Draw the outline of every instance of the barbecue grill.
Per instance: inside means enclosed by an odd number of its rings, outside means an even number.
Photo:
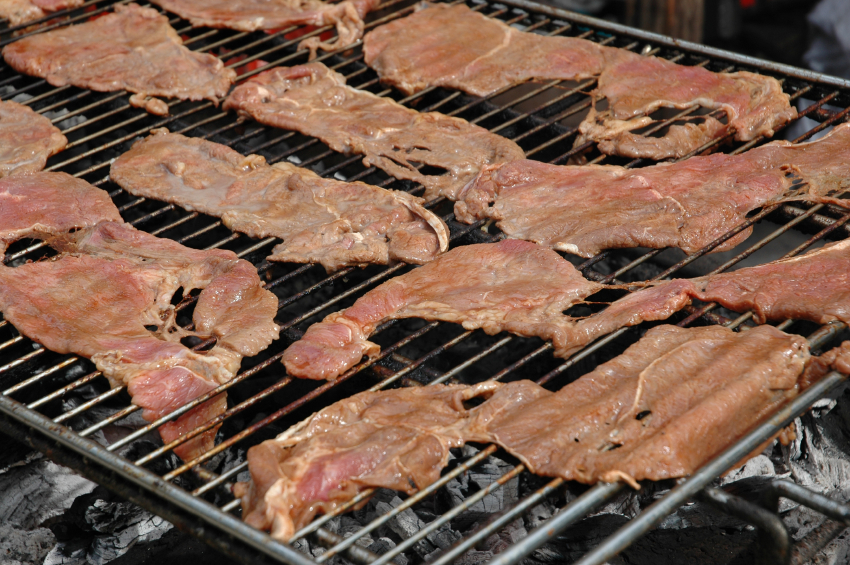
[[[345,307],[371,288],[412,268],[404,264],[342,270],[329,275],[319,266],[269,263],[263,259],[278,240],[256,240],[225,229],[217,219],[125,193],[108,180],[109,164],[135,141],[159,127],[228,145],[243,153],[260,153],[271,162],[287,160],[331,177],[421,194],[422,187],[361,164],[361,157],[336,154],[316,139],[238,119],[207,102],[169,101],[171,116],[157,118],[129,105],[127,93],[99,93],[68,86],[52,87],[43,80],[18,74],[3,64],[0,99],[20,101],[52,119],[69,139],[68,149],[51,158],[46,169],[66,171],[108,191],[126,220],[138,228],[198,248],[227,248],[255,264],[268,288],[278,296],[281,338],[262,354],[245,360],[237,378],[159,421],[142,424],[124,388],[111,389],[89,360],[48,351],[0,320],[0,430],[162,517],[243,563],[320,564],[338,556],[350,562],[382,564],[413,556],[422,542],[434,545],[431,561],[440,565],[452,562],[544,500],[554,500],[561,510],[493,559],[500,564],[515,563],[625,490],[620,483],[588,487],[532,477],[515,459],[491,446],[460,454],[437,483],[376,516],[345,538],[329,527],[335,516],[321,516],[295,535],[325,549],[308,556],[243,523],[229,486],[247,469],[244,450],[283,431],[318,410],[359,391],[437,383],[529,378],[556,390],[622,351],[640,336],[641,328],[623,329],[592,344],[565,362],[552,356],[550,343],[504,334],[489,336],[448,323],[401,320],[383,324],[372,339],[383,347],[379,359],[360,363],[334,382],[301,381],[287,376],[279,360],[284,349],[321,317]],[[685,481],[669,482],[666,493],[581,559],[581,564],[602,564],[695,496],[759,527],[768,562],[806,559],[849,524],[850,509],[791,483],[776,483],[769,492],[769,510],[710,486],[719,476],[844,381],[846,376],[833,372]],[[590,143],[573,148],[577,125],[589,107],[594,80],[531,82],[479,98],[435,87],[407,97],[380,84],[357,45],[318,57],[346,77],[350,85],[390,97],[419,111],[435,110],[469,120],[517,142],[530,158],[562,165],[574,158],[639,167],[650,162],[603,156]],[[748,70],[776,76],[798,106],[800,116],[813,120],[795,140],[804,141],[845,120],[850,110],[850,82],[664,37],[520,0],[497,2],[470,0],[471,8],[530,32],[578,37],[717,71]],[[587,278],[607,284],[718,272],[799,253],[828,241],[849,237],[850,211],[835,206],[794,203],[768,206],[703,250],[689,256],[670,250],[611,250],[575,264]],[[295,48],[304,37],[332,33],[332,28],[297,27],[254,33],[194,28],[175,16],[170,21],[190,49],[216,54],[243,79],[272,66],[306,63],[307,53]],[[357,543],[410,509],[429,503],[453,480],[476,469],[494,455],[511,464],[500,477],[449,507],[381,556]],[[197,432],[222,422],[215,450],[184,463],[170,452],[179,442],[162,446],[152,431],[225,389],[229,396],[229,411]],[[843,525],[794,551],[775,511],[779,496],[804,503]],[[432,537],[464,512],[518,478],[529,479],[519,498],[458,539],[435,545]],[[27,34],[84,21],[111,9],[115,1],[91,0],[82,7],[53,14],[34,27],[0,29],[0,46]],[[724,324],[742,330],[753,323],[751,313],[727,311],[712,304],[695,304],[670,321],[681,325]],[[439,199],[428,204],[450,224],[453,246],[499,240],[498,229],[482,222],[469,226],[453,221],[451,203]],[[838,322],[823,327],[788,319],[779,329],[807,336],[815,352],[837,345],[846,328]],[[413,0],[389,0],[367,18],[367,30],[414,11]],[[46,256],[51,251],[36,241],[20,241],[10,248],[4,262],[11,266]],[[702,110],[660,111],[658,123],[642,133],[656,136],[674,122],[700,118]],[[731,252],[707,256],[710,250],[751,225],[757,233]],[[728,136],[699,149],[740,152],[765,142],[762,138],[741,145]],[[180,296],[178,322],[190,323],[193,297]],[[594,296],[594,310],[623,293],[613,289]],[[351,512],[368,496],[366,492],[342,509]],[[791,129],[793,122],[776,133],[778,138]],[[569,313],[588,314],[586,305]]]

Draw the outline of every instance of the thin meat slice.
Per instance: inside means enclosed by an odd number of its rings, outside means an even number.
[[[84,181],[61,172],[40,172],[30,175],[18,175],[0,179],[0,259],[9,244],[19,239],[30,238],[44,239],[60,235],[79,228],[92,227],[103,221],[121,222],[122,218],[106,192],[96,188]]]
[[[98,204],[109,213],[109,207],[93,198],[93,193],[107,194],[89,185],[87,191],[78,186],[66,209],[45,205],[42,218],[33,213],[30,203],[42,199],[50,205],[68,196],[62,184],[31,183],[32,192],[19,185],[13,197],[5,200],[0,222],[18,218],[44,222],[18,232],[41,237],[61,253],[58,257],[15,267],[0,267],[0,311],[20,332],[56,352],[77,354],[91,359],[113,386],[126,385],[134,403],[144,408],[143,417],[152,422],[226,382],[234,377],[243,357],[257,354],[278,337],[279,328],[274,322],[278,299],[264,288],[254,267],[228,250],[192,250],[170,240],[161,239],[109,218],[94,224],[88,204]],[[225,411],[226,403],[223,393],[159,428],[164,441],[169,442]],[[172,299],[180,289],[186,297],[198,289],[190,330],[178,326]],[[174,450],[180,456],[189,460],[212,447],[217,425]],[[194,352],[180,341],[186,338],[212,339],[212,348]],[[11,177],[3,182],[61,177],[59,173],[40,173],[25,177]]]
[[[557,166],[526,160],[486,168],[460,194],[454,213],[459,220],[469,223],[482,219],[495,219],[499,228],[510,237],[524,239],[584,257],[591,257],[606,249],[633,247],[665,248],[677,247],[690,254],[698,251],[744,221],[749,212],[770,203],[791,200],[802,200],[848,204],[833,197],[850,186],[850,124],[841,124],[821,140],[793,145],[780,140],[735,156],[721,154],[694,157],[677,163],[666,163],[638,169],[610,166]],[[753,228],[749,228],[711,250],[717,252],[729,250],[749,237]]]
[[[1,101],[0,106],[0,177],[16,174],[27,174],[43,170],[48,158],[65,148],[67,140],[60,130],[53,125],[49,119],[37,113],[28,107],[11,101]]]
[[[37,19],[43,18],[53,12],[57,11],[81,6],[86,0],[0,0],[0,19],[4,19],[8,20],[9,26],[18,26]]]
[[[412,494],[435,481],[448,460],[448,450],[470,441],[497,444],[520,459],[534,473],[587,483],[624,480],[638,489],[637,480],[657,480],[688,476],[798,394],[804,384],[801,375],[810,357],[806,341],[766,325],[739,334],[722,327],[689,328],[658,326],[623,354],[554,393],[526,380],[502,385],[491,381],[472,386],[444,385],[361,393],[328,407],[277,438],[251,448],[247,454],[252,481],[238,484],[233,492],[242,499],[244,519],[253,526],[271,530],[274,537],[285,541],[320,512],[332,512],[367,488],[391,488]],[[468,408],[463,403],[474,398],[486,399],[478,407]]]
[[[335,3],[317,0],[216,0],[201,2],[194,0],[154,0],[155,4],[188,20],[196,27],[228,28],[243,31],[275,29],[296,25],[312,25],[318,27],[335,24],[338,38],[330,42],[322,42],[317,36],[304,41],[298,46],[311,49],[313,57],[316,49],[333,50],[347,46],[361,38],[364,30],[363,19],[367,13],[379,7],[380,0],[345,0]]]
[[[419,182],[426,188],[425,197],[427,201],[440,195],[453,199],[463,186],[485,166],[523,158],[523,151],[511,141],[465,121],[435,112],[421,113],[403,106],[390,99],[347,86],[344,77],[318,62],[289,68],[279,67],[259,74],[236,87],[224,103],[223,108],[236,110],[243,116],[249,116],[266,125],[293,130],[319,138],[335,151],[365,154],[364,165],[380,167],[397,178]],[[421,164],[444,169],[446,174],[428,174],[419,171]]]
[[[770,137],[776,128],[797,115],[776,79],[748,72],[714,73],[703,68],[682,66],[656,57],[645,57],[622,49],[605,47],[583,39],[547,36],[519,31],[495,19],[484,16],[461,4],[452,6],[437,4],[379,27],[364,37],[364,60],[378,72],[382,79],[409,94],[433,86],[444,86],[483,96],[526,80],[577,80],[598,76],[598,85],[592,94],[595,101],[607,98],[608,108],[597,113],[595,106],[580,126],[579,145],[588,140],[598,141],[602,153],[656,159],[684,156],[712,140],[732,132],[738,141],[747,141],[762,135]],[[674,124],[662,137],[646,137],[631,133],[654,122],[648,115],[662,107],[686,109],[693,105],[725,112],[727,120],[723,124],[718,116],[700,118],[701,123]]]
[[[193,100],[207,99],[215,103],[226,94],[236,75],[232,69],[226,69],[218,58],[208,54],[193,52],[182,45],[182,40],[168,22],[168,18],[151,8],[144,8],[134,4],[116,5],[114,12],[92,21],[26,37],[3,48],[3,54],[7,63],[19,72],[44,78],[54,86],[72,85],[97,91],[127,90],[134,93],[129,102],[159,116],[168,114],[168,105],[156,96]]]
[[[351,265],[384,264],[394,261],[426,263],[448,248],[449,230],[442,220],[422,206],[422,200],[406,193],[386,190],[362,183],[348,183],[320,177],[311,171],[288,163],[267,165],[261,155],[244,156],[226,146],[200,139],[189,138],[160,128],[112,163],[109,177],[131,194],[167,201],[188,209],[220,217],[227,227],[254,237],[276,236],[285,240],[274,248],[269,260],[320,263],[330,271]]]
[[[551,250],[523,241],[508,240],[493,244],[470,245],[453,249],[435,261],[386,282],[360,298],[349,309],[328,315],[322,322],[310,327],[302,338],[284,351],[283,360],[289,375],[313,379],[333,379],[358,362],[365,355],[372,357],[380,353],[380,347],[367,339],[377,326],[387,320],[413,317],[459,323],[469,330],[481,328],[490,335],[503,331],[525,336],[536,336],[552,341],[558,355],[562,347],[570,347],[576,342],[575,319],[563,314],[566,309],[601,289],[602,285],[588,281],[568,262]]]

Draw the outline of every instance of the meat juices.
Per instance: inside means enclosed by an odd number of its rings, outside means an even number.
[[[244,520],[257,528],[271,529],[274,537],[285,541],[320,512],[331,512],[367,488],[387,487],[412,494],[434,482],[448,461],[449,449],[470,442],[495,443],[520,459],[533,473],[586,483],[624,481],[639,489],[636,480],[657,480],[688,476],[800,392],[800,376],[810,356],[806,341],[766,325],[738,333],[723,327],[682,328],[659,325],[621,355],[554,393],[528,380],[503,384],[490,381],[474,385],[441,385],[361,393],[326,408],[279,437],[251,448],[247,453],[252,482],[238,484],[233,491],[242,499]],[[462,403],[476,397],[488,399],[470,410]]]
[[[357,153],[364,154],[363,165],[381,168],[397,178],[419,182],[426,188],[425,199],[430,200],[441,195],[451,199],[485,166],[513,161],[524,157],[523,151],[511,141],[465,121],[435,112],[421,113],[403,106],[390,99],[347,86],[344,77],[318,62],[289,68],[280,67],[258,74],[235,88],[223,105],[224,110],[232,109],[263,124],[296,131],[319,138],[333,150],[348,154]],[[418,170],[417,163],[447,170],[444,174],[424,174]]]
[[[278,337],[279,328],[274,322],[278,304],[275,295],[264,289],[254,267],[228,250],[196,251],[140,231],[120,221],[112,221],[118,209],[106,210],[101,221],[92,227],[94,210],[107,208],[101,201],[107,194],[89,185],[87,191],[77,187],[76,202],[91,215],[75,219],[71,210],[64,216],[44,214],[41,225],[31,228],[64,255],[48,260],[24,264],[14,268],[0,266],[0,307],[6,320],[49,350],[89,357],[114,387],[125,384],[135,404],[144,408],[143,417],[152,422],[233,378],[243,357],[257,354]],[[225,411],[227,398],[222,393],[159,428],[164,441],[168,443]],[[176,326],[176,311],[170,300],[181,287],[186,296],[194,289],[200,289],[193,315],[192,331]],[[180,457],[189,460],[212,448],[218,425],[174,449]],[[179,341],[190,336],[216,339],[213,348],[194,352]],[[46,188],[11,203],[28,202],[42,197],[53,203],[67,192],[50,196]],[[39,173],[28,177],[11,177],[2,182],[27,180],[60,173]],[[77,231],[67,234],[68,227],[87,226]],[[57,191],[65,186],[53,184]]]
[[[42,170],[48,158],[64,149],[68,141],[60,130],[53,125],[49,119],[37,113],[28,107],[11,101],[1,101],[0,106],[0,177],[15,174],[26,174]]]
[[[56,11],[77,7],[82,5],[85,0],[0,0],[0,19],[7,19],[10,27],[18,26],[25,23],[42,18]]]
[[[232,69],[226,69],[218,58],[208,54],[193,52],[182,45],[182,40],[168,23],[168,18],[151,8],[144,8],[135,4],[115,5],[115,11],[95,20],[26,37],[3,48],[3,55],[7,63],[19,72],[44,78],[53,86],[72,85],[97,91],[125,90],[135,93],[130,99],[131,104],[158,115],[168,115],[168,105],[155,96],[178,98],[184,100],[210,100],[215,103],[226,94],[236,75]]]
[[[610,166],[558,166],[527,160],[486,168],[460,194],[454,211],[458,220],[469,223],[482,219],[495,219],[499,228],[510,237],[522,239],[585,257],[591,257],[606,249],[633,247],[665,248],[677,247],[690,254],[700,250],[744,221],[752,210],[774,202],[792,200],[831,202],[845,206],[850,202],[831,197],[850,187],[850,124],[842,124],[817,141],[793,145],[784,141],[776,141],[738,155],[697,156],[677,163],[666,163],[638,169]],[[751,227],[711,250],[716,253],[729,250],[745,240],[753,232]]]
[[[448,248],[449,230],[442,220],[422,206],[422,200],[406,193],[386,190],[362,183],[348,183],[322,178],[311,171],[285,162],[270,166],[258,155],[244,156],[226,146],[200,139],[190,138],[160,128],[117,159],[111,166],[109,177],[130,193],[177,204],[187,209],[219,217],[227,228],[260,238],[274,235],[285,240],[273,249],[270,261],[318,262],[331,271],[347,266],[400,261],[419,264],[430,261]]]
[[[622,49],[605,47],[587,40],[521,32],[497,20],[472,11],[464,3],[452,6],[437,4],[379,27],[364,37],[364,60],[378,72],[382,80],[409,94],[431,86],[446,86],[482,97],[526,80],[578,80],[598,76],[598,83],[593,95],[594,100],[608,99],[608,109],[598,113],[594,107],[579,127],[580,134],[577,145],[587,140],[597,141],[603,153],[660,160],[685,155],[710,141],[733,131],[737,140],[748,141],[762,135],[770,137],[776,128],[797,115],[777,79],[747,72],[713,73],[700,67],[686,67],[655,57],[645,57]],[[696,104],[706,108],[726,111],[727,125],[715,117],[704,117],[701,124],[672,125],[663,137],[644,137],[630,132],[653,123],[648,115],[661,107],[686,108]]]
[[[228,28],[242,31],[267,30],[298,25],[310,25],[318,27],[336,25],[337,39],[330,42],[323,42],[317,37],[306,39],[298,47],[311,49],[311,58],[315,56],[316,49],[333,50],[347,46],[361,38],[364,30],[363,19],[367,13],[379,7],[380,0],[345,0],[335,3],[318,0],[216,0],[199,3],[194,0],[152,0],[155,4],[188,20],[196,27]]]

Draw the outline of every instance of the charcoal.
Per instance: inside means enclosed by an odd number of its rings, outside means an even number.
[[[400,512],[388,520],[387,527],[404,540],[411,538],[423,528],[426,524],[409,508]],[[416,553],[423,558],[434,551],[435,547],[425,538],[415,543],[413,547]],[[390,503],[380,502],[376,505],[377,514],[385,514],[402,504],[402,500],[396,496]]]
[[[440,528],[428,534],[425,538],[433,545],[441,549],[446,549],[457,543],[462,538],[461,534],[451,529],[449,524],[445,524]]]
[[[19,529],[8,523],[0,523],[0,561],[6,565],[32,565],[41,564],[49,552],[56,543],[56,539],[51,531],[46,528],[37,528],[30,530]]]
[[[369,551],[378,555],[382,555],[390,550],[395,548],[397,544],[388,537],[381,537],[375,541],[366,548]],[[393,558],[393,562],[397,565],[407,565],[408,561],[407,557],[401,554]]]
[[[493,559],[494,555],[491,551],[485,551],[471,550],[453,562],[457,565],[482,565],[489,562]]]

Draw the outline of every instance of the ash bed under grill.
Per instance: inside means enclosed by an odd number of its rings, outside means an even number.
[[[516,563],[577,521],[624,494],[623,485],[601,484],[590,488],[532,476],[511,457],[489,445],[461,451],[437,483],[406,500],[384,492],[340,528],[339,518],[322,516],[296,535],[294,546],[324,548],[307,556],[242,523],[229,487],[247,468],[244,451],[335,401],[366,389],[450,382],[474,383],[487,379],[533,379],[555,390],[623,351],[650,325],[624,329],[591,345],[565,362],[552,356],[549,343],[504,334],[489,336],[446,323],[403,320],[382,325],[373,339],[383,347],[379,360],[361,363],[334,382],[320,383],[288,378],[279,360],[284,349],[324,315],[345,307],[378,284],[411,268],[405,265],[343,270],[328,276],[320,266],[269,263],[263,260],[278,240],[256,240],[228,231],[218,220],[158,202],[129,196],[108,180],[109,164],[135,141],[157,127],[226,144],[243,153],[261,153],[270,162],[288,160],[327,176],[421,194],[421,187],[361,164],[361,157],[337,154],[313,138],[264,126],[223,113],[208,102],[169,102],[171,117],[159,118],[129,106],[127,93],[98,93],[67,86],[56,88],[39,79],[21,75],[2,64],[0,99],[19,101],[50,117],[69,139],[69,148],[50,159],[47,169],[69,172],[109,191],[125,219],[138,228],[198,248],[224,247],[253,262],[279,301],[280,339],[259,356],[244,361],[239,376],[216,391],[228,390],[229,404],[215,450],[184,464],[151,434],[163,422],[143,423],[124,389],[111,389],[89,361],[44,350],[0,319],[0,429],[185,529],[242,562],[319,563],[341,558],[359,563],[453,562],[480,544],[546,505],[550,510],[530,522],[540,524],[495,554],[495,563]],[[575,128],[589,108],[594,81],[527,83],[481,99],[435,87],[408,97],[381,85],[357,46],[318,58],[345,76],[349,85],[391,97],[419,111],[434,110],[463,118],[516,141],[531,159],[562,164],[583,150],[590,161],[641,167],[651,162],[601,156],[590,144],[574,149]],[[681,42],[518,0],[503,3],[469,2],[470,7],[530,32],[576,36],[717,71],[749,70],[777,76],[801,115],[775,136],[806,141],[850,114],[850,82]],[[755,234],[732,252],[708,256],[709,247],[689,257],[674,250],[613,250],[574,264],[590,279],[608,283],[696,275],[769,261],[795,249],[803,250],[849,236],[850,212],[834,206],[791,204],[766,207],[726,236],[756,224]],[[783,411],[686,481],[651,486],[658,500],[598,545],[580,562],[603,563],[695,496],[760,527],[777,559],[784,544],[773,515],[722,491],[705,488],[759,444],[842,383],[845,377],[833,372]],[[176,16],[170,22],[191,49],[216,54],[244,80],[269,66],[305,63],[308,54],[295,48],[306,36],[331,33],[331,28],[245,33],[192,27]],[[481,223],[469,226],[453,221],[450,202],[436,200],[428,206],[449,222],[453,246],[497,240],[499,230]],[[736,327],[752,323],[750,315],[699,304],[670,321],[686,324],[723,323]],[[837,344],[846,328],[788,321],[779,328],[809,337],[815,351]],[[42,29],[83,21],[111,8],[113,1],[92,0],[77,9],[51,15]],[[799,499],[839,521],[847,521],[848,510],[787,486],[772,495]],[[413,0],[390,0],[367,18],[367,29],[413,12]],[[5,261],[11,265],[45,256],[39,242],[21,241],[10,248]],[[698,107],[660,114],[659,122],[644,133],[653,136],[675,120],[698,117]],[[724,152],[741,152],[765,141],[738,144],[727,138],[709,144]],[[30,29],[0,29],[0,45],[6,45]],[[377,544],[386,528],[397,534],[392,546]],[[191,320],[191,306],[180,309],[181,323]],[[618,297],[614,290],[596,295],[600,302]],[[485,508],[498,498],[498,508]]]

